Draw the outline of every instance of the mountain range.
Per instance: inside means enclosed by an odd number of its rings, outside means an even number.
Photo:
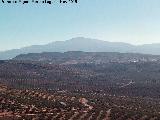
[[[17,56],[17,55],[31,53],[52,52],[60,52],[75,51],[94,52],[111,52],[130,53],[139,53],[156,55],[160,55],[160,44],[153,44],[137,45],[132,45],[127,43],[117,42],[112,42],[104,41],[96,39],[93,39],[81,37],[76,37],[78,38],[73,38],[69,40],[63,41],[58,41],[43,45],[33,45],[31,46],[18,49],[14,49],[1,52],[0,53],[0,59],[2,60],[7,59],[11,59]]]

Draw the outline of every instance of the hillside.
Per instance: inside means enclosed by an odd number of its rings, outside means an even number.
[[[91,91],[104,91],[107,93],[115,94],[119,95],[134,96],[148,97],[159,98],[160,88],[159,90],[160,82],[160,63],[154,62],[131,62],[123,63],[113,62],[101,64],[89,63],[66,64],[56,63],[39,62],[35,61],[36,62],[30,61],[0,61],[0,82],[1,82],[7,85],[12,86],[16,88],[34,88],[60,90],[66,90],[75,91],[79,90],[86,91],[84,90]]]
[[[74,51],[70,51],[68,52],[61,53],[59,52],[53,52],[37,53],[21,54],[12,59],[14,60],[31,61],[36,61],[47,62],[54,63],[69,64],[86,63],[91,63],[100,64],[112,62],[122,63],[137,62],[159,62],[160,60],[160,56],[158,55],[139,54],[135,53],[127,53],[109,52],[90,52]]]
[[[26,89],[26,90],[10,88],[4,85],[0,84],[0,105],[1,103],[0,112],[0,119],[3,120],[60,120],[130,120],[128,119],[135,120],[159,120],[160,117],[159,112],[160,109],[158,100],[150,99],[137,98],[121,96],[122,97],[105,94],[97,94],[96,92],[92,92],[88,93],[84,92],[71,93],[67,91],[51,91]]]
[[[0,105],[1,103],[0,112],[0,119],[4,120],[19,120],[23,119],[28,120],[32,119],[37,120],[41,120],[45,118],[45,120],[112,120],[160,120],[160,115],[159,113],[160,109],[159,105],[160,99],[160,64],[158,55],[152,55],[129,53],[119,53],[91,52],[71,51],[62,53],[57,52],[43,53],[32,53],[18,56],[11,60],[0,60]]]

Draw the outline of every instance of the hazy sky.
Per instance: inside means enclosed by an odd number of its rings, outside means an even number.
[[[25,46],[36,44],[45,44],[53,41],[64,40],[71,39],[69,38],[84,36],[82,37],[96,38],[108,41],[119,42],[125,42],[135,44],[160,43],[160,0],[78,0],[78,4],[58,4],[59,0],[52,0],[58,2],[51,5],[33,4],[24,4],[26,5],[18,4],[3,4],[0,1],[0,50],[3,50],[15,48],[19,48]]]

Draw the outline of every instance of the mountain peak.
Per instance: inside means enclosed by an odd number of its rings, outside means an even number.
[[[74,38],[67,40],[66,39],[66,43],[68,41],[79,41],[77,42],[86,41],[103,41],[101,40],[95,39],[83,37],[74,37]]]

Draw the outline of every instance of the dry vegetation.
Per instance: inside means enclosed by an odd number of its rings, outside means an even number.
[[[55,58],[58,60],[44,61],[20,61],[14,60],[4,61],[0,61],[0,120],[160,120],[160,105],[159,107],[160,99],[160,63],[158,58],[156,62],[151,55],[145,59],[138,54],[134,59],[126,55],[120,59],[118,59],[110,53],[109,55],[111,60],[106,62],[107,57],[103,57],[104,53],[101,55],[102,59],[95,57],[96,54],[89,56],[87,52],[84,59],[77,58],[72,60],[73,54],[69,58],[59,57]]]
[[[159,100],[135,97],[132,98],[123,96],[115,96],[104,94],[92,92],[93,93],[81,92],[75,93],[67,91],[56,91],[34,90],[28,89],[24,90],[20,90],[7,87],[3,85],[0,85],[0,119],[11,120],[23,120],[21,119],[30,120],[159,120],[160,116],[159,110],[160,112]]]

